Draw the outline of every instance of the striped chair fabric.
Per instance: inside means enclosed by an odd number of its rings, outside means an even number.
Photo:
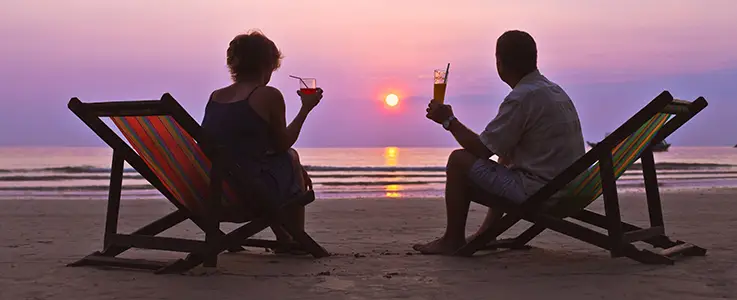
[[[617,179],[636,161],[649,143],[651,142],[655,135],[667,122],[674,115],[665,113],[658,113],[645,123],[636,131],[617,145],[612,151],[612,156],[614,172],[614,178]],[[565,211],[579,211],[593,202],[602,194],[602,183],[600,175],[600,171],[599,162],[595,162],[589,169],[578,176],[566,186],[563,198],[564,201],[559,202],[556,208]]]
[[[110,117],[114,123],[134,149],[178,202],[194,213],[203,212],[209,193],[209,174],[211,163],[191,136],[170,116],[136,116]],[[225,183],[224,190],[223,205],[236,204],[234,191]]]

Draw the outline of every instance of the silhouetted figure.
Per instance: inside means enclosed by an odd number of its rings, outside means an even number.
[[[579,118],[573,103],[561,87],[545,78],[537,69],[537,50],[535,41],[528,33],[514,30],[506,32],[497,40],[496,57],[498,74],[512,89],[500,105],[497,115],[479,135],[463,125],[454,115],[450,106],[431,101],[427,110],[427,117],[451,132],[462,148],[452,152],[447,161],[445,197],[447,214],[447,229],[442,237],[429,243],[415,245],[414,249],[426,254],[452,254],[466,244],[465,228],[471,197],[499,197],[520,204],[584,154],[585,148]],[[502,215],[491,207],[477,235],[486,230]],[[500,158],[498,163],[489,159],[495,154]]]
[[[231,41],[227,51],[227,62],[233,83],[212,93],[206,107],[202,124],[203,130],[212,136],[234,156],[247,175],[259,178],[263,181],[275,199],[285,200],[311,187],[311,182],[301,165],[296,151],[291,148],[296,141],[306,117],[322,98],[322,90],[318,89],[317,94],[301,95],[302,107],[290,125],[286,125],[285,102],[282,93],[277,89],[268,85],[273,71],[279,68],[282,56],[275,44],[260,32],[252,32],[237,36]],[[300,207],[288,213],[287,219],[292,221],[301,230],[304,226],[304,207]],[[291,238],[283,229],[271,227],[278,240],[288,242]],[[275,251],[287,251],[282,248]]]

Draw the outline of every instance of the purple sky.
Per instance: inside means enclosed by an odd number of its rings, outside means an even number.
[[[272,84],[284,91],[290,119],[300,104],[293,91],[297,86],[288,74],[318,78],[318,84],[327,92],[324,100],[307,121],[298,147],[364,146],[454,146],[452,137],[424,117],[424,109],[431,94],[431,70],[452,63],[447,99],[462,121],[478,131],[493,117],[508,88],[497,79],[493,54],[496,37],[507,29],[521,29],[530,32],[538,41],[541,71],[568,91],[578,108],[587,140],[598,140],[663,90],[670,90],[676,97],[690,100],[704,95],[711,105],[669,140],[676,145],[734,145],[737,141],[737,35],[737,2],[728,0],[690,1],[649,2],[633,0],[609,1],[527,1],[517,4],[486,0],[470,1],[457,0],[439,4],[416,0],[380,1],[190,1],[8,0],[0,6],[0,146],[57,145],[82,146],[103,145],[65,106],[71,96],[86,101],[156,99],[168,91],[200,121],[209,92],[229,83],[223,55],[232,36],[256,27],[273,39],[286,55],[281,68],[273,77]],[[402,99],[398,108],[388,109],[381,103],[387,93],[396,93]]]

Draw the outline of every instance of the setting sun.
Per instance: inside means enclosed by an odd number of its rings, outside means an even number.
[[[386,104],[391,107],[397,106],[399,102],[399,98],[397,95],[393,94],[390,94],[386,96],[385,101]]]

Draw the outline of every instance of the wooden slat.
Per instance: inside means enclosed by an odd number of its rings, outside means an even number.
[[[687,113],[690,111],[689,106],[685,105],[675,104],[669,104],[669,105],[662,109],[661,112],[663,113],[674,114]]]
[[[630,231],[625,233],[622,239],[624,243],[630,243],[640,241],[648,240],[658,236],[664,235],[664,229],[661,225],[649,228],[643,229]]]
[[[207,246],[206,242],[176,238],[141,235],[135,235],[115,234],[111,239],[112,245],[119,247],[127,247],[147,249],[165,250],[169,251],[184,252],[190,252],[188,253],[204,251]]]
[[[660,254],[666,256],[670,257],[682,254],[689,256],[704,256],[706,253],[706,249],[701,248],[690,243],[682,243],[661,251]]]
[[[110,257],[92,254],[73,264],[75,266],[82,266],[86,265],[91,266],[103,266],[150,270],[158,270],[168,265],[168,263],[139,259],[134,259]]]
[[[271,249],[279,247],[293,247],[297,248],[301,246],[296,243],[282,243],[275,241],[271,240],[255,239],[248,239],[243,241],[242,246],[250,247],[267,248],[271,248]]]
[[[168,115],[169,113],[159,100],[144,100],[142,101],[114,101],[108,102],[86,103],[84,105],[86,109],[96,116],[137,116],[160,115]]]
[[[602,228],[605,228],[606,224],[606,219],[603,215],[584,209],[579,213],[573,216],[573,218],[586,223],[592,225]],[[663,248],[667,248],[672,246],[676,243],[673,242],[664,235],[656,236],[649,239],[642,241],[650,244],[655,247]],[[644,229],[629,223],[622,222],[623,229],[627,231],[634,231]]]
[[[527,245],[521,244],[517,239],[511,238],[504,239],[498,239],[491,242],[482,247],[481,250],[485,250],[508,249],[513,249],[517,250],[524,249],[530,249],[531,247]]]
[[[673,104],[682,105],[688,105],[692,104],[692,102],[687,100],[685,100],[674,98],[671,103]]]
[[[624,255],[636,261],[646,264],[672,265],[676,262],[669,257],[661,254],[652,252],[648,250],[639,250],[635,247],[630,244],[626,244],[623,250]]]

